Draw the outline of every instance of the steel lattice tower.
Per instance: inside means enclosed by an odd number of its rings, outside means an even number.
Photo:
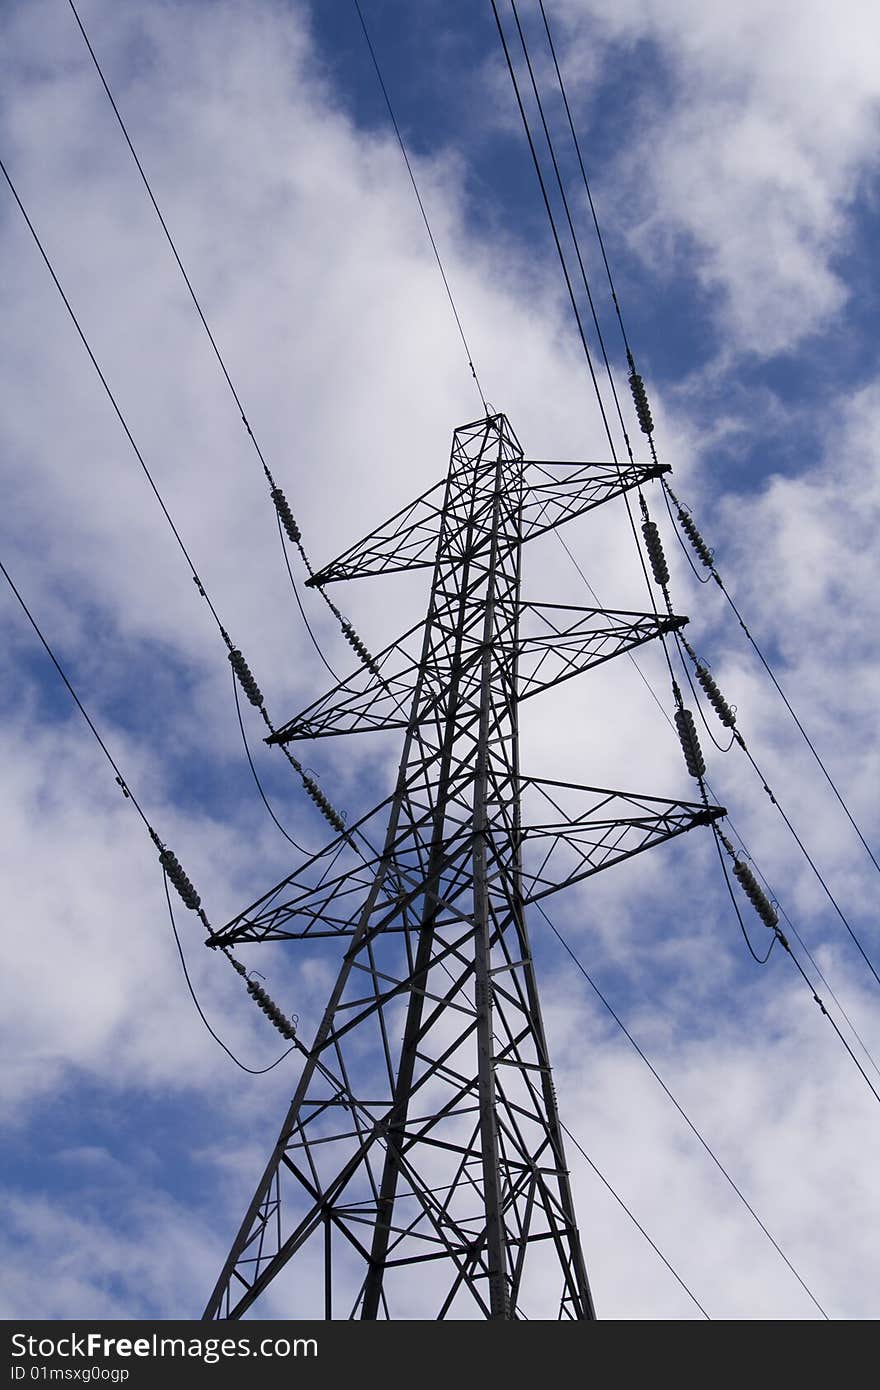
[[[665,471],[662,466],[527,462],[504,415],[492,415],[455,431],[448,477],[313,577],[313,585],[434,566],[426,620],[364,665],[270,738],[278,743],[398,727],[406,732],[393,794],[212,938],[211,946],[289,938],[345,953],[315,1037],[276,1145],[206,1310],[206,1318],[240,1318],[280,1275],[298,1317],[595,1317],[575,1215],[525,915],[528,904],[723,813],[717,808],[524,777],[519,767],[519,702],[684,623],[681,618],[523,602],[520,587],[523,544]]]

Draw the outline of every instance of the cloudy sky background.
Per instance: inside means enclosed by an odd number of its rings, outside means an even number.
[[[717,554],[718,567],[868,835],[877,841],[877,443],[880,409],[877,309],[878,16],[864,3],[556,3],[551,13],[632,342],[651,395],[661,455]],[[350,2],[120,5],[82,0],[81,13],[265,453],[320,564],[445,473],[452,428],[479,415],[479,403]],[[4,880],[3,1316],[198,1317],[273,1143],[298,1071],[293,1061],[260,1078],[238,1072],[202,1029],[181,978],[154,850],[9,593],[0,605]],[[5,185],[0,199],[4,496],[0,552],[154,825],[180,858],[219,925],[294,867],[293,855],[259,803],[244,759],[223,646]],[[309,703],[329,683],[295,609],[261,472],[64,0],[32,0],[3,7],[0,151],[227,629],[244,651],[278,723]],[[747,956],[708,835],[696,831],[549,904],[554,919],[831,1317],[875,1317],[878,1105],[781,951],[760,971]],[[488,6],[368,0],[364,7],[489,401],[509,417],[529,457],[606,459],[607,453]],[[799,1318],[819,1315],[539,919],[532,922],[563,1119],[715,1318]],[[697,588],[652,492],[689,637],[738,709],[743,735],[876,963],[876,874],[714,585]],[[523,766],[531,773],[691,799],[676,739],[635,670],[622,659],[523,707]],[[877,987],[741,753],[717,754],[703,737],[710,782],[876,1058],[880,1053]],[[600,1317],[695,1317],[698,1312],[575,1151],[570,1153],[585,1253]],[[182,908],[177,918],[202,1004],[225,1041],[252,1067],[268,1065],[280,1042]],[[647,600],[622,508],[616,503],[567,528],[564,537],[605,605],[641,609]],[[388,791],[394,742],[322,741],[304,757],[335,804],[355,815]],[[375,650],[420,616],[426,580],[341,585],[334,595]],[[294,943],[240,952],[309,1036],[326,998],[325,976],[298,968]],[[283,823],[312,847],[326,829],[246,713],[254,751]],[[526,552],[526,595],[543,601],[592,602],[566,555],[552,538]],[[349,670],[348,650],[317,597],[303,596],[331,662]],[[613,352],[619,354],[594,246],[583,237]],[[638,660],[670,712],[658,652]],[[298,1312],[271,1292],[265,1314]],[[744,918],[759,946],[766,933],[745,905]]]

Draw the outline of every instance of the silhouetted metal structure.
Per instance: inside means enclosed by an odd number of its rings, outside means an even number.
[[[321,947],[339,937],[343,958],[317,1031],[278,1140],[206,1310],[206,1318],[240,1318],[277,1279],[296,1317],[595,1317],[575,1215],[526,922],[527,905],[723,813],[719,808],[524,777],[518,761],[519,702],[684,623],[682,618],[522,602],[520,591],[522,548],[528,541],[666,471],[661,465],[527,462],[505,416],[491,415],[455,431],[448,477],[313,577],[313,585],[434,566],[427,618],[284,726],[270,743],[400,728],[405,731],[396,785],[390,796],[212,938],[213,945],[288,939]]]

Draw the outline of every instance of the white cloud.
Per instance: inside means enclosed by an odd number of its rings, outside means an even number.
[[[443,474],[452,426],[476,414],[472,386],[393,140],[358,133],[311,71],[309,40],[297,10],[181,5],[134,15],[97,3],[84,15],[274,472],[287,493],[318,563]],[[207,1204],[222,1212],[215,1225],[158,1177],[143,1200],[126,1189],[118,1226],[99,1212],[90,1225],[59,1194],[12,1191],[10,1230],[19,1250],[8,1316],[197,1312],[269,1147],[291,1087],[286,1067],[255,1083],[236,1075],[195,1019],[180,979],[152,848],[76,719],[62,718],[16,609],[6,608],[3,842],[7,852],[8,1113],[24,1136],[63,1090],[83,1082],[139,1103],[217,1103],[212,1162],[205,1161]],[[218,924],[288,871],[291,861],[243,776],[224,651],[14,209],[7,202],[1,237],[15,276],[4,290],[7,494],[1,549],[155,825],[183,861]],[[327,681],[294,612],[262,479],[72,25],[66,34],[53,5],[34,3],[8,13],[3,153],[224,621],[244,650],[279,720],[309,702]],[[693,836],[591,883],[551,913],[655,1051],[661,1070],[744,1173],[804,1271],[821,1267],[837,1313],[866,1317],[870,1183],[860,1151],[870,1096],[838,1055],[815,1005],[779,965],[743,985],[736,928],[718,898],[710,842]],[[612,37],[685,35],[674,107],[660,130],[652,184],[663,225],[701,238],[702,274],[727,294],[725,313],[745,341],[769,301],[786,309],[756,343],[765,351],[793,342],[844,301],[831,256],[873,119],[874,79],[845,37],[831,49],[824,19],[795,27],[812,83],[801,93],[769,51],[788,11],[779,5],[737,11],[748,32],[732,34],[716,8],[617,9]],[[872,584],[864,461],[876,435],[877,397],[870,389],[838,406],[851,425],[812,474],[770,480],[759,495],[721,506],[699,460],[686,397],[654,411],[726,537],[722,568],[791,684],[860,811],[871,815],[870,719],[876,675],[856,606]],[[580,1008],[579,978],[550,975],[547,1008],[571,1127],[718,1316],[802,1316],[810,1311],[765,1250],[618,1039]],[[585,413],[582,371],[553,278],[509,242],[499,258],[465,228],[460,163],[449,157],[417,165],[490,399],[508,412],[528,454],[604,458],[600,422]],[[692,797],[673,737],[626,661],[524,710],[524,764],[529,771]],[[585,1246],[604,1315],[690,1316],[694,1309],[571,1155],[584,1207]],[[869,1034],[872,1009],[805,873],[741,763],[712,761],[710,772],[772,876],[790,887],[825,964]],[[692,633],[783,786],[798,744],[710,596],[695,592],[669,538],[677,608],[695,613]],[[182,908],[178,914],[194,979],[211,1020],[248,1063],[271,1060],[276,1042]],[[638,608],[646,602],[618,503],[566,535],[607,605]],[[863,861],[804,763],[793,794],[851,902],[869,901]],[[277,946],[246,955],[310,1032],[327,991],[327,964]],[[420,613],[425,587],[372,582],[334,593],[375,648]],[[333,800],[351,806],[372,796],[366,740],[307,750]],[[530,597],[589,603],[558,546],[536,542],[526,558]],[[772,257],[728,236],[730,199],[763,208],[769,181],[777,192],[766,214]],[[312,844],[323,829],[291,784],[273,782],[285,823]],[[342,671],[350,653],[308,590],[306,608]],[[74,1128],[57,1136],[69,1172],[88,1169],[90,1141]],[[832,1131],[818,1109],[829,1093],[840,1111]],[[663,691],[659,654],[639,656]],[[765,167],[742,156],[759,133]],[[827,98],[828,124],[815,131],[818,99]],[[708,176],[721,163],[728,176],[720,192]]]
[[[689,0],[635,0],[622,5],[568,5],[562,12],[570,44],[567,69],[576,77],[583,61],[585,88],[596,83],[597,71],[642,88],[641,129],[629,130],[619,167],[605,173],[603,196],[655,273],[663,274],[664,261],[689,259],[691,271],[709,292],[722,292],[717,314],[725,334],[739,347],[764,356],[795,347],[801,338],[823,327],[843,307],[849,290],[839,271],[839,258],[851,246],[848,216],[864,179],[876,177],[880,79],[871,55],[879,35],[876,8],[860,0],[837,4],[753,0],[728,7]],[[615,47],[604,70],[596,55],[597,32]],[[658,68],[664,79],[662,93],[655,84]]]

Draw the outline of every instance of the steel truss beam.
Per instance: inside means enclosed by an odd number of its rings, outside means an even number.
[[[520,624],[532,624],[534,635],[521,635],[514,654],[519,671],[517,697],[520,701],[587,671],[662,634],[680,629],[688,622],[687,618],[547,604],[527,603],[520,604]],[[353,672],[265,740],[270,744],[286,744],[294,741],[407,727],[410,720],[413,696],[418,675],[423,675],[426,700],[416,715],[428,720],[443,697],[448,673],[440,667],[421,673],[418,656],[407,655],[406,644],[425,632],[423,622]],[[481,659],[481,646],[474,636],[462,643],[461,666],[476,665]]]
[[[505,543],[514,547],[543,534],[621,494],[635,488],[670,471],[668,464],[622,465],[603,463],[532,461],[522,460],[521,467],[525,489],[522,502],[520,535],[508,537]],[[441,481],[404,508],[306,581],[307,585],[323,587],[328,583],[433,566],[444,513],[447,486]],[[483,421],[456,430],[456,436],[465,446],[479,440]],[[456,539],[455,546],[462,561],[466,558],[470,539],[466,531]]]
[[[721,814],[720,810],[521,776],[517,713],[520,701],[679,625],[686,620],[523,602],[519,590],[522,543],[655,476],[660,469],[591,464],[527,463],[505,417],[496,414],[455,431],[448,477],[314,577],[320,583],[434,564],[427,620],[280,729],[278,741],[404,727],[403,750],[395,789],[387,799],[211,938],[209,945],[297,938],[318,948],[342,937],[343,957],[326,1007],[276,1144],[205,1312],[206,1318],[241,1318],[275,1281],[290,1280],[295,1316],[316,1315],[308,1294],[315,1289],[325,1317],[594,1317],[573,1203],[525,916],[526,904]]]

